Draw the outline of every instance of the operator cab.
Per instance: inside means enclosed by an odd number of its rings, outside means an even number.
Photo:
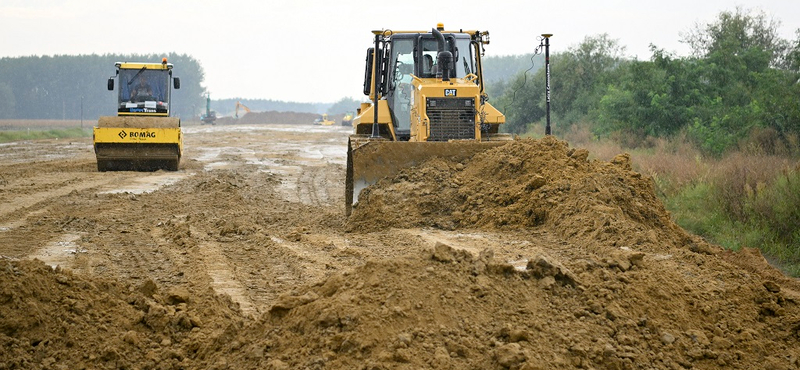
[[[161,63],[116,63],[117,75],[108,79],[108,90],[113,90],[115,77],[119,79],[118,97],[118,115],[146,115],[169,116],[170,110],[171,87],[180,89],[180,79],[172,76],[172,64],[166,63],[166,59]]]
[[[436,70],[441,70],[439,59],[438,41],[433,34],[394,34],[389,42],[390,54],[390,65],[394,66],[395,78],[390,78],[390,87],[392,87],[391,82],[403,78],[412,73],[419,78],[436,78]],[[462,78],[471,73],[476,73],[475,51],[471,46],[470,34],[443,34],[445,41],[445,51],[449,51],[453,57],[454,65],[450,66],[449,78]]]
[[[442,34],[444,41],[444,49],[439,51],[439,41],[434,33],[399,33],[392,35],[386,46],[388,50],[388,72],[382,88],[390,108],[398,140],[404,141],[410,139],[410,109],[413,104],[413,87],[412,82],[415,77],[424,79],[441,78],[447,79],[454,78],[463,78],[469,74],[477,74],[477,43],[473,43],[470,35],[465,33],[450,33]],[[441,55],[442,51],[450,53],[452,62],[449,68],[443,68]],[[449,71],[446,75],[437,75],[445,70]]]

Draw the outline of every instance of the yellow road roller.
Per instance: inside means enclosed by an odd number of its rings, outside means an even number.
[[[164,170],[177,171],[183,150],[183,139],[180,118],[170,116],[171,89],[180,89],[180,78],[172,76],[173,65],[164,58],[160,63],[116,62],[116,75],[109,78],[107,88],[111,91],[117,90],[117,115],[100,117],[93,133],[93,142],[99,171],[121,170],[144,171]]]

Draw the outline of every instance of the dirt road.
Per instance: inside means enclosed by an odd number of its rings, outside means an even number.
[[[0,341],[6,350],[0,368],[304,368],[315,369],[464,368],[533,369],[556,368],[752,368],[798,368],[800,321],[798,284],[769,267],[757,252],[730,254],[678,229],[641,179],[622,163],[591,164],[581,152],[566,151],[563,166],[535,169],[547,182],[531,175],[521,152],[490,162],[513,173],[506,183],[486,184],[489,171],[479,165],[435,163],[400,182],[388,182],[370,193],[349,222],[344,216],[344,168],[348,128],[301,125],[185,126],[185,151],[179,172],[97,172],[90,140],[58,140],[11,143],[0,146]],[[424,206],[398,206],[417,194],[425,196]],[[448,194],[463,200],[455,203],[430,198],[431,194]],[[53,271],[24,261],[35,259],[57,269]],[[490,190],[486,197],[468,192],[471,187]]]
[[[323,274],[317,266],[343,265],[319,250],[339,242],[344,249],[348,243],[341,237],[314,237],[307,233],[321,225],[337,226],[342,223],[343,188],[341,178],[347,132],[338,127],[321,129],[309,126],[196,126],[185,128],[186,152],[179,172],[97,172],[90,141],[47,141],[10,144],[2,147],[3,187],[0,220],[2,255],[14,258],[37,258],[52,266],[58,265],[76,271],[133,282],[150,279],[164,286],[209,284],[221,292],[229,294],[249,315],[261,312],[279,293]],[[173,247],[175,238],[191,250],[176,251]],[[320,240],[313,243],[299,243],[302,234]],[[182,227],[191,235],[190,239],[174,233]],[[253,237],[263,244],[258,252],[252,247]],[[266,220],[272,225],[267,229],[262,223]]]

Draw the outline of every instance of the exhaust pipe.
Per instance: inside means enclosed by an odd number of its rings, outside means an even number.
[[[449,81],[451,77],[449,77],[453,62],[453,55],[450,51],[445,49],[446,45],[445,39],[441,32],[437,29],[433,27],[432,32],[437,40],[437,65],[439,66],[436,77],[440,78],[444,81]]]

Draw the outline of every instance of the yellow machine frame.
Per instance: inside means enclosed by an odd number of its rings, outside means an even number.
[[[498,134],[499,125],[505,123],[505,116],[487,101],[488,97],[484,88],[481,57],[483,52],[477,48],[489,44],[489,31],[459,30],[446,31],[440,22],[435,30],[443,34],[465,34],[470,36],[473,41],[477,74],[468,74],[462,78],[454,78],[446,80],[437,77],[423,78],[413,75],[411,84],[413,88],[411,107],[410,137],[407,141],[429,141],[431,120],[427,115],[426,98],[448,98],[448,91],[456,90],[457,97],[474,97],[474,107],[476,107],[476,122],[489,126],[488,134]],[[368,55],[368,69],[370,76],[365,83],[372,82],[374,86],[369,86],[368,94],[371,101],[361,104],[353,123],[356,135],[372,135],[375,116],[373,108],[377,100],[378,107],[378,129],[381,137],[394,141],[399,140],[387,101],[383,93],[375,88],[376,74],[381,72],[372,48],[372,55]],[[430,34],[430,31],[411,31],[377,30],[372,32],[375,36],[377,42],[387,42],[396,35],[411,34]],[[480,125],[475,125],[475,141],[492,140],[488,137],[483,137]]]
[[[441,24],[430,31],[404,31],[382,30],[373,31],[375,45],[367,50],[364,92],[372,100],[361,104],[353,121],[354,134],[349,137],[348,145],[345,203],[348,216],[362,189],[403,169],[420,163],[432,157],[443,157],[460,160],[513,139],[510,135],[499,133],[499,126],[505,123],[505,116],[489,103],[483,80],[481,58],[484,45],[489,44],[489,32],[472,30],[447,31]],[[425,70],[423,60],[436,52],[436,66],[441,67],[434,73],[432,68]],[[463,66],[453,63],[454,55]]]
[[[94,150],[96,154],[98,170],[153,170],[157,169],[176,170],[183,152],[183,137],[179,118],[170,117],[171,88],[180,88],[180,80],[172,75],[173,64],[168,64],[165,57],[160,63],[120,62],[114,63],[118,73],[108,81],[108,90],[114,90],[115,80],[119,79],[117,115],[101,117],[93,131]],[[158,83],[160,96],[150,90],[146,99],[138,99],[134,101],[131,85],[137,77]],[[142,75],[147,70],[160,73],[147,78],[149,72]],[[128,81],[125,87],[122,82]]]

